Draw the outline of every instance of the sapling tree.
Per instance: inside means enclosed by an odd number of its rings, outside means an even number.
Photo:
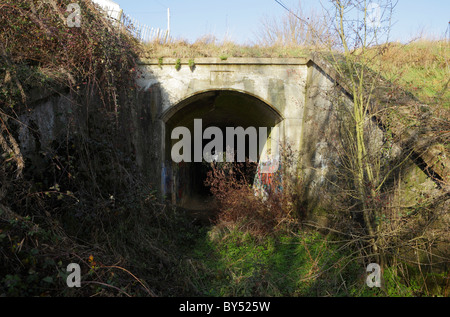
[[[380,215],[380,207],[377,200],[390,173],[396,166],[387,169],[383,167],[381,148],[377,148],[373,154],[374,147],[369,148],[368,141],[371,137],[371,131],[368,127],[371,117],[376,116],[377,111],[381,111],[375,104],[374,100],[382,81],[381,75],[372,71],[375,62],[380,60],[375,57],[383,52],[384,47],[389,41],[389,35],[392,25],[392,16],[397,1],[391,0],[379,0],[375,1],[359,0],[325,0],[320,2],[322,7],[322,21],[317,21],[317,15],[312,21],[306,16],[299,13],[290,12],[291,16],[295,17],[307,32],[308,38],[314,38],[314,48],[320,52],[314,54],[315,59],[334,79],[339,89],[333,91],[333,103],[344,105],[344,111],[338,111],[337,118],[340,122],[342,143],[339,152],[339,157],[342,162],[340,166],[342,170],[337,172],[343,183],[350,184],[349,188],[341,188],[355,203],[356,209],[362,213],[362,222],[367,233],[372,255],[380,255],[380,250],[377,242],[378,232],[377,220]],[[328,27],[326,31],[322,28],[323,24]],[[331,96],[327,90],[327,99]],[[346,90],[346,94],[342,94],[342,90]]]
[[[376,86],[380,81],[380,75],[369,71],[374,61],[373,50],[368,55],[368,49],[375,47],[381,48],[382,41],[388,42],[392,14],[395,4],[393,0],[381,0],[376,3],[363,0],[332,0],[326,11],[329,20],[334,22],[334,28],[339,40],[340,48],[339,52],[331,51],[328,55],[328,59],[334,71],[350,92],[353,105],[351,112],[351,118],[348,122],[349,126],[347,135],[351,140],[352,146],[346,148],[345,154],[351,165],[351,176],[353,180],[356,197],[362,210],[364,224],[370,238],[369,240],[374,254],[380,253],[377,242],[378,231],[374,220],[379,216],[379,211],[373,203],[374,197],[378,197],[383,181],[380,172],[379,156],[370,155],[367,145],[367,129],[365,129],[368,114],[373,115],[375,110],[372,106],[372,99],[374,95]]]

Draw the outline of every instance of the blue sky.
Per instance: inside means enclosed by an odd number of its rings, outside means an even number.
[[[171,9],[171,31],[173,37],[186,39],[192,41],[206,34],[212,34],[222,40],[226,33],[230,39],[240,43],[250,43],[255,40],[255,34],[261,26],[261,20],[265,17],[279,17],[287,11],[273,0],[137,0],[113,0],[121,6],[124,12],[151,27],[167,29],[167,8]],[[392,29],[392,40],[406,41],[423,31],[424,35],[441,38],[445,36],[450,18],[450,0],[399,0],[393,17],[395,24]],[[311,7],[320,10],[320,4],[318,0],[302,0],[302,6],[307,13]],[[299,0],[282,0],[284,4],[290,8],[296,8]]]

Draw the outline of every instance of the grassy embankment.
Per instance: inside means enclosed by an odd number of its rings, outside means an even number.
[[[420,100],[425,104],[442,107],[446,109],[450,109],[450,42],[444,40],[438,41],[425,40],[420,40],[404,45],[397,43],[391,43],[380,58],[384,64],[381,70],[389,80],[394,80],[403,88],[411,92]]]

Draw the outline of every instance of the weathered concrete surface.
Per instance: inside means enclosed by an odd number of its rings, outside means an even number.
[[[141,90],[139,99],[148,107],[151,114],[152,131],[143,132],[145,128],[140,129],[146,136],[139,136],[149,140],[147,146],[155,150],[159,147],[159,157],[152,157],[151,162],[161,168],[160,184],[163,194],[169,195],[174,191],[172,183],[176,182],[167,147],[171,147],[166,135],[177,125],[186,126],[195,118],[210,119],[209,124],[223,126],[278,126],[281,130],[281,141],[288,141],[294,150],[299,151],[301,144],[299,136],[302,126],[305,101],[305,92],[308,69],[306,59],[231,58],[226,60],[215,58],[195,59],[195,66],[189,66],[189,59],[180,60],[181,68],[177,69],[177,59],[153,60],[144,60],[141,64],[142,74],[137,83]],[[141,164],[149,159],[148,154],[143,153]],[[210,111],[216,111],[214,116],[206,115]]]
[[[46,151],[51,147],[51,143],[60,137],[65,135],[70,121],[70,116],[74,110],[74,101],[68,96],[63,94],[60,96],[54,93],[50,95],[49,93],[38,96],[34,96],[36,99],[29,98],[38,105],[25,114],[19,117],[20,122],[18,140],[22,151],[25,156],[31,153],[37,153],[40,151]]]
[[[160,85],[162,92],[162,109],[161,118],[165,120],[172,114],[171,110],[182,101],[201,92],[217,90],[233,90],[242,92],[259,98],[277,111],[286,119],[299,119],[301,107],[304,101],[304,90],[306,82],[307,60],[303,58],[297,59],[271,59],[263,58],[259,59],[237,58],[231,58],[224,61],[214,58],[195,59],[195,66],[191,68],[186,60],[181,60],[181,70],[175,69],[176,59],[164,59],[161,66],[158,60],[143,61],[141,65],[143,72],[142,77],[138,79],[138,84],[145,92],[156,84]]]

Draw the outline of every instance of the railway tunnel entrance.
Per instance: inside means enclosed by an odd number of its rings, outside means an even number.
[[[258,144],[255,163],[245,165],[250,179],[255,179],[263,148],[270,136],[271,128],[278,127],[281,135],[283,118],[281,114],[268,103],[255,96],[245,92],[233,90],[212,90],[199,93],[185,99],[167,111],[163,117],[165,124],[165,137],[163,179],[163,185],[166,199],[171,200],[173,204],[189,210],[209,210],[214,202],[209,188],[205,184],[208,172],[211,168],[211,164],[202,156],[199,161],[198,142],[201,142],[202,155],[204,149],[211,148],[210,154],[216,158],[228,149],[234,150],[234,159],[243,161],[242,148],[238,148],[237,135],[231,142],[227,134],[227,128],[243,128],[239,131],[257,131]],[[190,143],[190,149],[183,148],[180,152],[184,158],[190,157],[190,160],[184,160],[177,162],[173,158],[173,151],[178,152],[180,137],[173,139],[172,131],[182,126],[185,132],[189,131]],[[254,135],[248,132],[245,136],[245,159],[255,158],[254,152],[255,142]],[[222,132],[220,136],[215,134],[215,138],[221,138],[222,150],[215,147],[207,147],[214,137],[205,133],[210,127]],[[266,129],[267,134],[259,133],[260,128]]]

